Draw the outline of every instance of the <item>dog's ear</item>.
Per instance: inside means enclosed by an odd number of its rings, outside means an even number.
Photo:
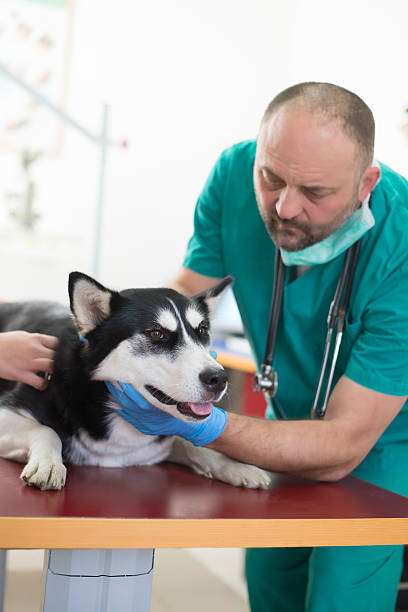
[[[209,315],[211,319],[214,316],[216,309],[222,298],[226,290],[233,284],[234,280],[232,276],[227,276],[214,286],[200,293],[193,296],[193,299],[197,299],[199,301],[205,302],[209,310]]]
[[[78,325],[81,334],[85,335],[95,328],[99,324],[111,314],[111,299],[115,293],[105,287],[95,280],[85,274],[78,272],[71,272],[69,276],[69,284],[68,288],[70,301],[70,306]]]

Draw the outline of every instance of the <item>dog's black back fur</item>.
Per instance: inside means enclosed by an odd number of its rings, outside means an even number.
[[[80,341],[75,323],[70,311],[55,303],[38,301],[0,304],[0,332],[22,330],[56,336],[59,340],[54,365],[54,372],[47,388],[43,391],[39,391],[25,384],[2,381],[0,400],[2,405],[17,408],[25,407],[41,424],[49,426],[57,432],[63,442],[63,452],[68,450],[70,438],[82,427],[95,439],[102,439],[108,435],[107,418],[111,411],[105,405],[108,395],[107,388],[103,382],[90,380],[84,357],[86,346]]]

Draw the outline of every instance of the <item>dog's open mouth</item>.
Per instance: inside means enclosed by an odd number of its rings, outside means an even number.
[[[160,402],[166,405],[175,405],[180,413],[187,416],[191,416],[197,419],[202,419],[206,418],[211,414],[212,408],[212,404],[209,402],[201,403],[183,402],[178,402],[151,385],[144,385],[147,391]]]

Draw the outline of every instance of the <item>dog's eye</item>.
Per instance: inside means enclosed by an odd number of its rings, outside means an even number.
[[[207,327],[203,325],[202,325],[198,327],[197,332],[199,336],[203,337],[207,335],[209,331]]]
[[[160,340],[164,339],[164,335],[162,331],[157,329],[153,329],[155,330],[150,330],[148,333],[151,338],[156,340]]]

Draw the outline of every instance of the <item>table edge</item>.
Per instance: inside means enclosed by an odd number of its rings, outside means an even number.
[[[0,522],[0,548],[15,549],[51,549],[168,548],[186,548],[279,547],[380,545],[408,544],[408,518],[358,518],[324,519],[151,519],[57,517],[1,517]]]

